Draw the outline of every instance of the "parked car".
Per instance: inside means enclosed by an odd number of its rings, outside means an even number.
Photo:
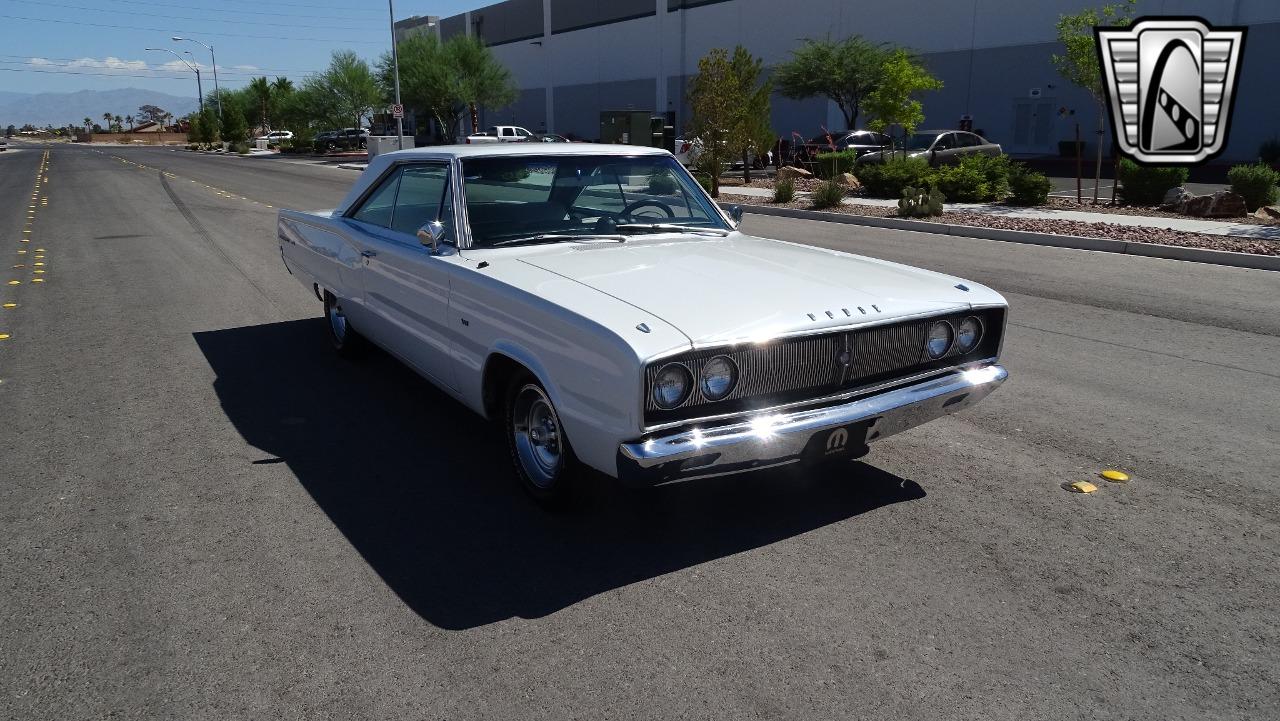
[[[326,131],[317,134],[313,142],[313,146],[316,152],[330,152],[340,150],[366,149],[368,145],[369,130],[360,128],[345,128],[347,129]]]
[[[977,154],[996,156],[1003,154],[1001,146],[973,133],[962,131],[935,130],[915,131],[905,142],[905,155],[912,157],[924,157],[934,166],[959,162],[960,158],[968,155]],[[888,150],[864,154],[857,162],[884,162],[889,154]],[[903,144],[899,142],[897,151],[898,155],[904,152]]]
[[[685,140],[681,138],[674,141],[675,149],[674,155],[680,163],[686,167],[693,167],[696,163],[703,150],[702,142],[698,139]],[[753,168],[761,168],[772,163],[773,157],[772,151],[767,151],[763,159],[757,158],[755,151],[748,151],[748,161],[751,162]],[[743,164],[740,158],[729,164],[732,168],[741,168]]]
[[[291,131],[283,130],[276,131],[271,131],[260,137],[260,139],[266,139],[269,145],[279,144],[280,142],[293,139],[294,135]]]
[[[552,133],[540,133],[534,134],[533,139],[536,142],[552,142],[565,143],[570,142],[565,136]]]
[[[480,143],[519,142],[528,142],[534,140],[534,134],[524,128],[516,126],[492,126],[485,131],[467,136],[465,144]]]
[[[855,131],[844,131],[816,136],[808,140],[799,150],[800,160],[807,162],[816,160],[817,154],[850,150],[855,151],[856,158],[868,153],[888,149],[892,144],[891,138],[883,133],[867,130],[857,130]]]
[[[7,145],[8,147],[7,141],[0,139],[0,151],[4,151],[7,150]]]
[[[498,423],[505,438],[517,480],[537,500],[561,498],[584,467],[643,486],[796,463],[817,463],[861,457],[870,443],[971,405],[998,387],[1008,375],[998,363],[1008,304],[997,292],[971,281],[862,256],[746,235],[739,230],[740,209],[722,210],[668,152],[647,147],[567,143],[536,146],[443,146],[376,156],[335,211],[279,211],[278,230],[282,260],[291,274],[322,301],[326,332],[337,353],[354,357],[365,341],[380,346],[471,410]]]

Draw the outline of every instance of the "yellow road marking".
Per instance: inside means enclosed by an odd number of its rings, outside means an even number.
[[[41,283],[45,281],[45,279],[43,278],[33,278],[32,281],[34,283]]]
[[[19,304],[10,302],[11,303],[4,303],[2,307],[7,309],[11,309],[17,307],[17,305]]]
[[[10,334],[4,333],[0,333],[0,340],[6,340],[10,338]]]
[[[1065,489],[1077,493],[1092,493],[1098,489],[1093,483],[1086,481],[1077,481],[1069,484],[1064,484]]]
[[[9,280],[7,284],[12,286],[17,285],[18,285],[22,282],[19,280]]]
[[[1130,476],[1123,472],[1116,470],[1108,469],[1103,471],[1099,475],[1105,480],[1116,483],[1124,483],[1130,480]]]

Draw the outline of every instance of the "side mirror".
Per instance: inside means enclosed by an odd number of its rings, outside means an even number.
[[[743,214],[743,209],[738,205],[732,205],[728,210],[729,215],[736,227],[741,225]]]
[[[421,243],[425,246],[429,245],[433,254],[438,253],[439,243],[444,239],[445,233],[445,228],[443,223],[437,219],[428,223],[418,230],[416,234]]]

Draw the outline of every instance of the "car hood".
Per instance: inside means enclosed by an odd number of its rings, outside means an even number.
[[[956,287],[959,279],[924,270],[850,254],[734,233],[727,237],[684,236],[642,237],[618,244],[563,245],[521,258],[524,262],[588,286],[660,318],[684,333],[695,344],[748,340],[761,341],[774,336],[965,308],[973,304],[1002,303],[1000,295],[966,280],[967,291]]]

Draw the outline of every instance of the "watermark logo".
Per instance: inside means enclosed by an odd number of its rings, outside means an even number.
[[[1198,164],[1220,153],[1225,146],[1246,28],[1212,28],[1200,18],[1141,18],[1129,27],[1102,27],[1094,29],[1111,113],[1112,129],[1122,153],[1142,164]]]

